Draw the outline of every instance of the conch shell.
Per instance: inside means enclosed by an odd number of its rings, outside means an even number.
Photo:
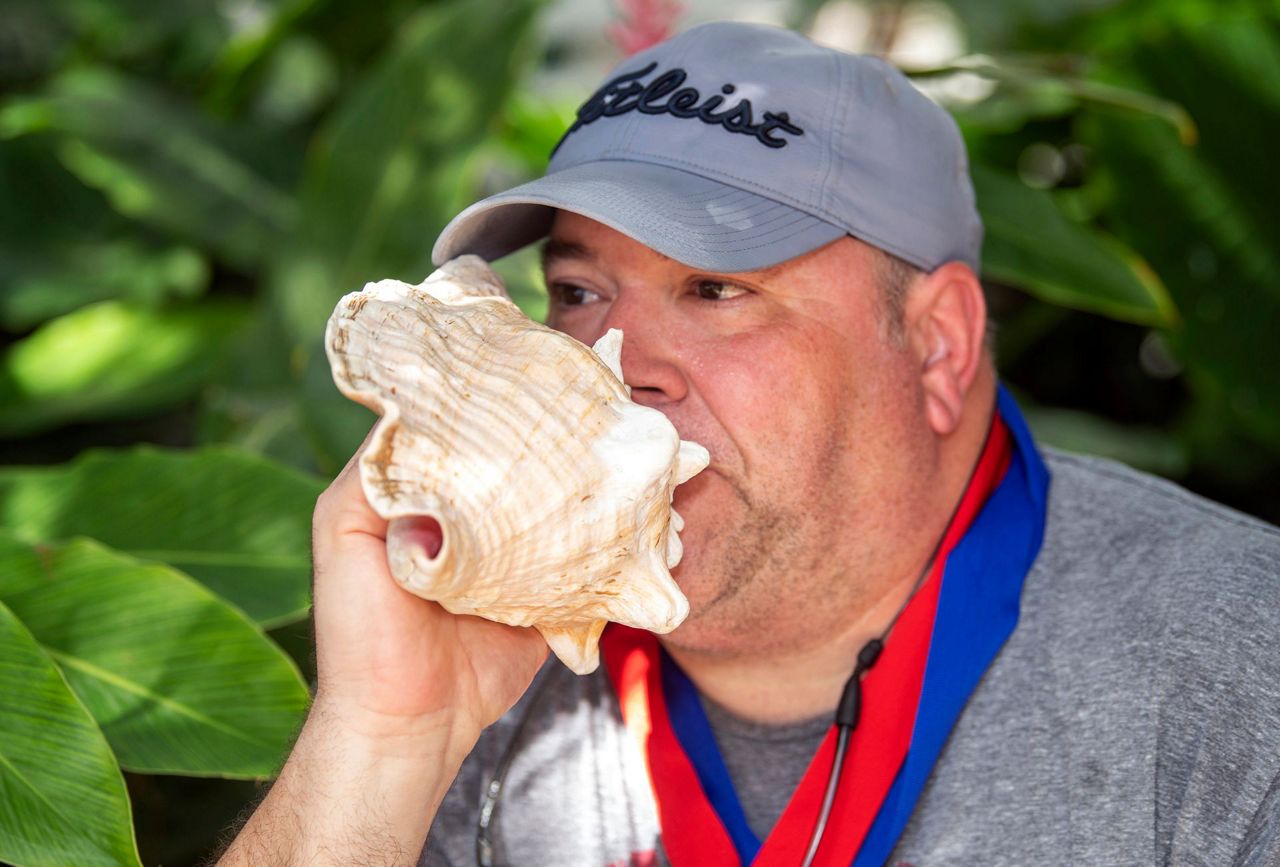
[[[710,459],[703,446],[683,440],[661,412],[632,403],[620,369],[622,331],[610,330],[592,348],[527,318],[509,299],[499,277],[477,256],[464,256],[445,264],[418,287],[383,279],[343,298],[327,323],[326,348],[336,384],[343,394],[381,414],[359,465],[364,493],[377,513],[389,520],[387,546],[391,575],[407,589],[454,612],[538,629],[559,658],[579,675],[598,666],[598,639],[608,620],[660,633],[675,629],[688,614],[688,603],[668,571],[681,560],[680,517],[671,507],[674,488],[704,468]],[[443,529],[443,545],[432,559],[406,530],[411,516],[432,516]]]

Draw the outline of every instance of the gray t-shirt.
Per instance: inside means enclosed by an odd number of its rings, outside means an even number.
[[[818,718],[788,725],[768,725],[742,719],[704,697],[703,707],[750,828],[763,841],[781,815],[833,722],[833,713]]]
[[[1280,866],[1280,532],[1152,477],[1101,460],[1048,453],[1052,476],[1045,542],[1024,586],[1019,624],[964,708],[889,864],[901,865],[1153,864]],[[575,867],[664,864],[656,812],[640,752],[622,724],[605,674],[577,677],[553,663],[538,676],[546,684],[517,747],[492,829],[498,864]],[[442,805],[422,856],[424,865],[475,864],[475,826],[483,791],[536,691],[532,689],[509,715],[485,732]],[[748,820],[759,832],[781,811],[777,794],[760,790],[797,776],[794,744],[778,751],[759,740],[748,747],[753,765],[779,765],[762,784],[738,781]],[[717,731],[736,781],[745,772],[735,734]]]

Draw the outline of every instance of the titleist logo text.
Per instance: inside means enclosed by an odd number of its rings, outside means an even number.
[[[721,88],[722,95],[713,95],[705,99],[695,87],[681,87],[687,77],[686,69],[673,68],[660,74],[646,84],[639,81],[658,66],[655,62],[637,71],[621,75],[605,83],[577,110],[576,119],[556,146],[554,153],[570,134],[602,117],[618,116],[633,111],[654,115],[669,114],[678,118],[696,119],[713,126],[717,125],[729,132],[752,136],[769,148],[783,148],[789,143],[777,133],[788,133],[795,136],[803,135],[803,129],[791,123],[787,112],[764,112],[759,123],[755,120],[751,101],[745,98],[723,110],[719,110],[727,97],[735,92],[736,86],[726,83]]]

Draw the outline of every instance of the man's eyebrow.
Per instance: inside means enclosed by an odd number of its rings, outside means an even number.
[[[544,270],[552,263],[559,260],[580,260],[591,262],[595,261],[595,253],[584,245],[574,242],[551,238],[547,240],[541,248],[541,263]]]

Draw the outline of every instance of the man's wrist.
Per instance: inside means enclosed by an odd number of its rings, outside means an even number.
[[[331,860],[335,853],[380,851],[386,864],[415,864],[436,811],[479,734],[474,727],[459,723],[452,713],[410,718],[377,713],[317,696],[289,759],[270,793],[220,863],[237,867],[256,863],[299,864],[316,863],[320,857]]]
[[[300,736],[310,736],[339,743],[344,751],[351,751],[371,763],[384,760],[428,763],[456,771],[478,740],[481,729],[453,710],[420,715],[387,714],[363,707],[356,703],[332,698],[320,691],[314,700]]]

